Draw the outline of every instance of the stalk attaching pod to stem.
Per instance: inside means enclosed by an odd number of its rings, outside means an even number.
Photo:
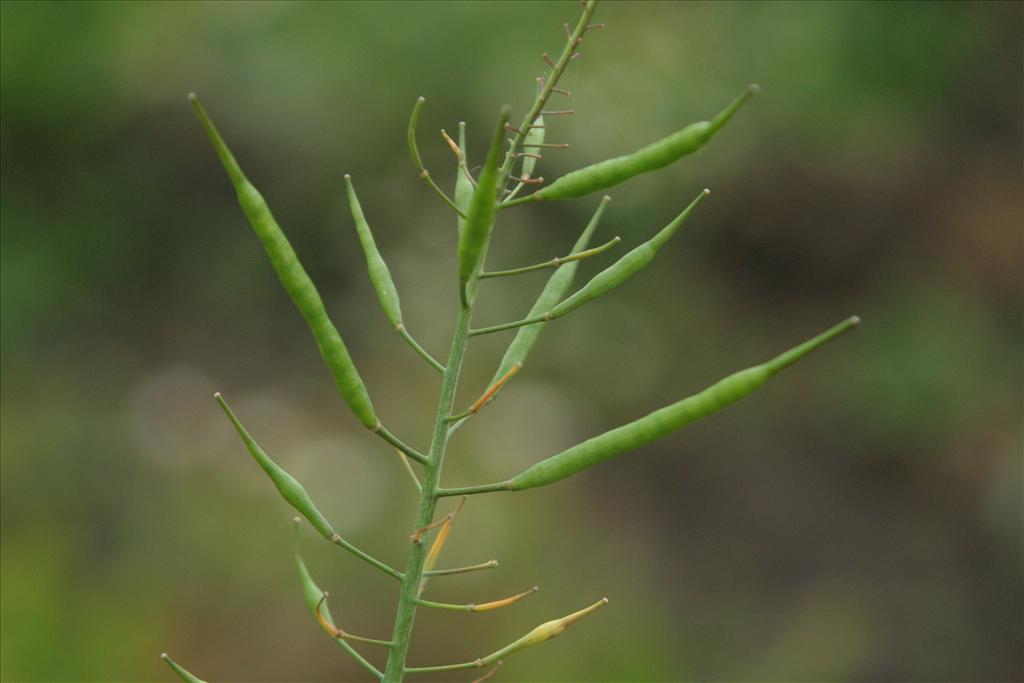
[[[520,490],[551,484],[617,455],[631,451],[666,435],[696,420],[714,413],[736,402],[752,393],[772,377],[822,345],[860,324],[859,318],[854,316],[767,362],[735,373],[719,381],[701,392],[651,413],[646,416],[583,442],[536,464],[506,483],[509,490]]]
[[[466,299],[465,291],[471,279],[476,277],[480,269],[493,226],[497,208],[498,166],[501,157],[505,126],[508,120],[510,108],[506,106],[502,108],[483,167],[480,172],[470,203],[465,222],[459,237],[458,250],[458,276]]]
[[[756,85],[751,85],[724,110],[711,120],[694,123],[660,140],[650,144],[630,154],[610,159],[573,171],[518,202],[530,200],[548,200],[578,197],[617,185],[637,175],[659,169],[703,148],[715,134],[758,89]]]
[[[194,94],[190,94],[189,99],[236,191],[239,203],[250,224],[260,240],[282,284],[312,331],[321,353],[344,400],[363,425],[372,429],[378,425],[378,420],[365,386],[338,331],[329,318],[319,293],[298,259],[297,255],[273,216],[266,202],[256,188],[248,180],[210,118]]]
[[[316,507],[303,486],[290,474],[273,461],[254,440],[238,419],[219,392],[213,395],[234,427],[252,457],[268,476],[283,498],[304,517],[308,520],[315,529],[328,540],[332,540],[336,533],[324,516]]]
[[[183,667],[178,664],[166,653],[162,653],[161,657],[179,678],[186,683],[207,683],[191,673]]]
[[[407,141],[410,155],[419,175],[441,199],[461,217],[465,217],[464,213],[435,182],[424,165],[418,149],[416,138],[416,129],[421,112],[426,100],[421,96],[416,101],[410,118],[407,130]]]

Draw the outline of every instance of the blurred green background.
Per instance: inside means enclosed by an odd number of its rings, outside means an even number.
[[[508,660],[495,681],[1017,681],[1022,672],[1022,3],[677,3],[607,2],[564,83],[577,116],[550,121],[549,140],[571,142],[571,151],[549,153],[539,168],[550,179],[581,165],[625,152],[717,111],[754,80],[763,91],[700,155],[618,187],[594,243],[622,235],[625,251],[660,227],[706,185],[715,192],[650,268],[611,295],[550,326],[515,384],[452,443],[445,479],[451,485],[493,481],[604,429],[632,419],[779,352],[854,312],[866,323],[730,410],[552,488],[471,499],[447,546],[444,566],[500,559],[499,571],[432,581],[434,599],[478,603],[540,584],[542,592],[512,609],[477,615],[420,611],[412,656],[420,665],[464,660],[490,652],[538,623],[608,595],[611,606],[556,641]],[[415,494],[391,451],[362,429],[340,401],[303,323],[280,289],[184,96],[197,90],[254,182],[263,190],[323,294],[386,423],[416,445],[427,442],[439,380],[390,330],[373,294],[343,196],[341,175],[351,173],[401,293],[408,326],[435,355],[444,356],[456,310],[453,218],[415,177],[402,136],[416,95],[429,98],[419,129],[424,161],[446,188],[454,180],[451,155],[435,132],[468,121],[471,160],[478,164],[497,109],[507,102],[522,116],[547,52],[557,52],[578,3],[2,3],[2,678],[6,681],[169,681],[158,654],[166,650],[209,681],[363,681],[366,675],[320,632],[303,605],[290,558],[290,511],[252,464],[210,397],[220,389],[265,448],[302,481],[340,532],[391,564],[402,565]],[[306,558],[345,629],[382,637],[390,632],[396,585],[306,530]],[[595,197],[512,211],[499,224],[488,265],[511,268],[565,253],[597,203]],[[520,318],[547,277],[542,273],[487,284],[478,324]],[[474,342],[457,404],[467,404],[484,388],[510,334]],[[578,282],[608,263],[608,256],[583,264]]]

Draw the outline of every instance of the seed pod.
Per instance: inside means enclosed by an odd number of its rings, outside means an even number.
[[[564,315],[614,288],[650,263],[660,248],[670,239],[689,216],[692,210],[710,193],[706,189],[671,222],[653,237],[626,254],[613,264],[593,277],[586,285],[550,310],[548,317],[553,319]]]
[[[630,154],[609,159],[569,173],[531,195],[535,200],[546,199],[561,199],[581,196],[616,185],[634,176],[664,167],[684,156],[699,151],[757,89],[757,85],[752,85],[731,104],[712,120],[694,123],[664,138]]]
[[[162,653],[161,657],[179,678],[186,683],[207,683],[195,676],[175,662],[167,653]]]
[[[398,294],[389,270],[378,250],[371,230],[366,220],[355,192],[351,177],[346,174],[345,180],[350,207],[360,242],[365,253],[370,279],[375,290],[382,308],[390,323],[397,328],[402,325],[402,316]]]
[[[467,177],[468,167],[467,143],[465,133],[465,122],[459,122],[458,142],[461,158],[456,170],[456,181],[454,191],[454,200],[456,205],[463,214],[468,214],[470,204],[473,194],[473,186],[471,180]],[[458,230],[461,237],[465,220],[460,216],[458,220]]]
[[[502,108],[498,123],[483,167],[477,180],[458,245],[459,279],[463,284],[467,283],[479,270],[489,241],[497,207],[498,165],[500,161],[503,147],[505,127],[509,116],[509,107]]]
[[[545,134],[544,120],[542,116],[538,116],[524,138],[523,146],[523,151],[529,153],[537,153],[542,149],[540,145],[544,144]],[[532,156],[524,156],[520,174],[524,178],[531,178],[537,162],[536,158]]]
[[[546,622],[536,627],[527,634],[503,648],[480,660],[480,666],[485,666],[493,663],[515,652],[540,643],[555,637],[563,632],[570,626],[584,617],[599,609],[608,603],[608,598],[603,598],[592,605],[562,618]]]
[[[572,283],[579,261],[569,261],[558,267],[550,278],[526,318],[532,318],[548,312],[564,295]],[[520,327],[506,351],[492,380],[491,384],[495,383],[517,364],[523,363],[546,324],[542,323]],[[605,196],[570,252],[575,253],[586,249],[611,197]]]
[[[229,419],[252,456],[269,477],[284,499],[310,522],[319,533],[329,540],[333,540],[336,534],[329,523],[316,507],[302,485],[291,475],[275,463],[257,444],[237,418],[219,392],[214,397]]]
[[[859,324],[859,318],[854,316],[838,324],[827,331],[763,364],[740,371],[721,380],[701,392],[649,414],[644,417],[583,442],[536,464],[508,482],[509,490],[519,490],[550,484],[612,457],[635,449],[670,433],[698,419],[718,411],[745,397],[761,386],[771,377],[822,345]]]
[[[354,365],[342,338],[328,316],[321,297],[261,195],[245,176],[211,120],[193,93],[189,98],[221,161],[235,189],[242,209],[262,244],[283,286],[297,307],[313,333],[320,351],[334,378],[342,397],[361,422],[368,428],[375,428],[378,422],[366,388]]]
[[[316,615],[319,607],[319,612],[329,623],[334,624],[326,602],[320,605],[325,593],[318,587],[310,575],[302,557],[299,536],[299,530],[300,518],[296,517],[293,521],[294,542],[293,553],[297,571],[303,592],[304,601],[312,613]]]

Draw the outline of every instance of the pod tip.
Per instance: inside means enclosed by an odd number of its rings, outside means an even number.
[[[707,197],[711,192],[709,188],[705,188],[702,193],[702,196]]]
[[[196,93],[194,92],[189,92],[187,96],[188,100],[193,103],[194,103],[198,101],[198,97]],[[166,657],[166,653],[164,653],[163,657]]]
[[[748,90],[753,96],[753,94],[757,94],[759,92],[760,88],[759,84],[755,83],[752,84],[748,86]]]
[[[345,174],[344,174],[343,178],[347,181],[351,180],[351,175],[347,173]]]
[[[861,322],[861,318],[858,315],[854,315],[849,318],[849,322],[853,327],[859,326]]]
[[[498,560],[494,559],[493,559],[488,562],[489,566],[493,567],[497,567],[500,565],[499,564]]]
[[[221,392],[218,391],[213,394],[213,397],[218,400],[222,398],[222,396]]]
[[[170,657],[169,656],[166,652],[160,654],[161,659],[166,660]]]
[[[297,516],[296,516],[292,518],[292,521],[297,524],[301,522],[301,517]]]
[[[427,99],[423,96],[419,96],[417,99],[417,102],[422,103],[424,103],[426,100]]]
[[[539,586],[536,586],[536,585],[532,587],[531,591],[533,592],[537,592],[540,590]]]
[[[607,604],[609,603],[609,599],[606,597],[604,597],[599,601],[603,604]]]
[[[612,200],[611,196],[607,195],[604,195],[601,201],[606,203],[611,201]]]

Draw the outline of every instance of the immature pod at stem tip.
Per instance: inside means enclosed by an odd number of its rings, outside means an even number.
[[[579,290],[556,306],[547,314],[547,318],[556,318],[564,315],[614,288],[646,266],[652,261],[658,251],[678,230],[687,219],[694,208],[710,194],[710,190],[706,189],[695,199],[672,221],[654,236],[626,254],[606,269],[596,275]]]
[[[250,224],[260,240],[282,284],[312,331],[320,351],[344,400],[363,425],[373,430],[379,423],[366,388],[337,329],[330,320],[318,291],[299,261],[297,255],[273,216],[263,197],[248,180],[210,118],[194,94],[190,94],[189,99],[236,191],[239,203]]]
[[[458,249],[458,272],[459,278],[464,287],[479,271],[491,232],[497,208],[498,165],[501,160],[505,128],[509,115],[509,107],[502,108],[499,118],[484,165],[479,175],[459,240]]]
[[[712,120],[694,123],[656,142],[650,144],[630,154],[613,158],[579,169],[559,178],[547,187],[543,188],[521,201],[557,199],[578,197],[619,184],[634,176],[664,167],[689,154],[699,151],[750,97],[757,92],[759,86],[751,85],[732,103]]]
[[[371,282],[377,294],[381,306],[390,322],[396,329],[402,327],[402,316],[398,294],[389,270],[378,250],[370,226],[366,220],[349,174],[344,177],[351,211],[360,243],[364,251]]]
[[[214,396],[220,406],[231,422],[247,449],[259,466],[263,469],[284,499],[304,517],[308,520],[319,533],[329,540],[333,540],[336,535],[330,524],[314,504],[303,486],[291,475],[272,460],[260,447],[250,435],[218,392]]]
[[[161,657],[179,678],[186,683],[206,683],[175,662],[167,653],[162,653]]]
[[[506,489],[519,490],[551,484],[617,455],[633,450],[670,433],[698,419],[716,412],[749,395],[776,374],[834,338],[857,326],[861,320],[855,315],[819,335],[763,364],[740,371],[721,380],[703,391],[627,424],[590,439],[536,464],[509,481]]]
[[[319,606],[325,594],[317,585],[308,571],[301,553],[299,533],[301,520],[296,516],[293,520],[293,553],[297,571],[303,592],[304,601],[310,611],[315,615],[319,612],[329,623],[333,624],[333,620],[326,604]]]
[[[468,176],[468,159],[465,122],[459,122],[458,144],[461,156],[460,162],[456,168],[456,179],[454,191],[454,200],[456,205],[464,214],[468,213],[474,190],[472,182]],[[465,221],[460,215],[457,220],[458,230],[461,236]]]

